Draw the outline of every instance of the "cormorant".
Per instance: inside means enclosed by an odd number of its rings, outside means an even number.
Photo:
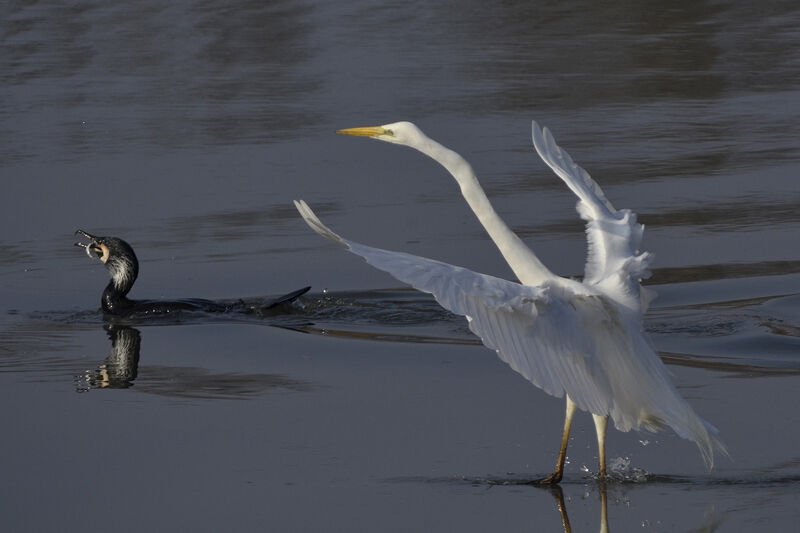
[[[132,247],[122,239],[115,237],[101,237],[92,235],[80,229],[75,232],[91,241],[87,244],[78,242],[74,244],[85,249],[90,258],[94,252],[108,270],[111,280],[102,293],[101,303],[104,314],[116,316],[123,316],[133,314],[164,314],[182,310],[216,312],[241,311],[259,313],[293,301],[311,289],[310,285],[257,305],[249,304],[242,301],[219,302],[205,299],[185,299],[169,301],[155,300],[131,300],[127,296],[137,278],[139,267],[137,258]]]

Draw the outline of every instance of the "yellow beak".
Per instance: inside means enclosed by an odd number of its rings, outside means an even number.
[[[381,135],[385,135],[390,133],[389,131],[381,127],[360,127],[356,128],[343,129],[336,131],[337,134],[357,136],[376,137]]]

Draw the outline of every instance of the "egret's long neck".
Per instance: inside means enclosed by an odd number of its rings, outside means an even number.
[[[536,285],[555,277],[541,262],[536,256],[496,213],[479,183],[469,163],[458,154],[428,138],[415,148],[437,161],[448,170],[458,183],[464,198],[494,242],[520,282],[527,285]]]

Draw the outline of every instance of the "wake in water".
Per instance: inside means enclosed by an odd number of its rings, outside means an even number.
[[[226,301],[230,311],[224,313],[195,310],[184,310],[159,316],[147,315],[114,319],[113,323],[134,326],[184,325],[210,323],[243,323],[276,326],[307,333],[383,342],[426,343],[480,346],[480,342],[469,330],[464,319],[441,308],[429,295],[406,289],[309,293],[277,311],[265,310],[257,312],[269,298],[257,297]],[[644,324],[666,363],[740,375],[800,375],[800,294],[773,296],[686,304],[652,308]],[[71,326],[80,328],[93,327],[107,322],[100,310],[82,311],[53,311],[32,313],[26,317],[39,325],[16,324],[14,336],[7,337],[7,342],[24,342],[25,330],[40,336],[42,322],[52,322],[51,330],[69,330]],[[682,289],[677,284],[668,290]]]

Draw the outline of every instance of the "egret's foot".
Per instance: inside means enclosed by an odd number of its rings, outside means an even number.
[[[555,472],[550,475],[546,477],[539,479],[531,481],[530,484],[537,485],[556,485],[561,482],[562,478],[562,472]]]

